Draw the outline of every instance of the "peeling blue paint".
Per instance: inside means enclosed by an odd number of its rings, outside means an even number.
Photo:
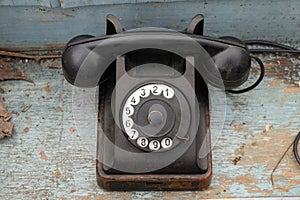
[[[139,3],[121,4],[123,1],[116,0],[115,5],[106,5],[110,1],[64,1],[65,8],[59,7],[60,0],[54,0],[48,1],[44,0],[39,2],[38,6],[29,6],[29,3],[25,6],[0,6],[0,48],[21,49],[46,49],[54,45],[63,45],[72,37],[79,34],[84,34],[99,35],[105,33],[105,16],[108,14],[113,14],[120,18],[125,28],[128,29],[151,26],[154,27],[164,27],[180,31],[186,28],[192,17],[199,13],[205,14],[205,34],[217,37],[227,35],[231,35],[243,39],[253,39],[258,38],[292,43],[295,46],[299,46],[300,30],[299,22],[300,18],[299,0],[269,0],[263,1],[255,0],[251,2],[233,0],[228,3],[228,1],[175,1],[170,0],[158,3],[153,2],[147,3]],[[104,5],[94,5],[97,2],[103,2]],[[23,1],[16,1],[21,5]],[[94,6],[79,6],[81,5],[92,5]],[[73,7],[78,4],[79,7]]]
[[[230,192],[234,194],[236,195],[234,196],[245,197],[250,196],[250,195],[245,185],[236,183],[233,183],[230,187]]]

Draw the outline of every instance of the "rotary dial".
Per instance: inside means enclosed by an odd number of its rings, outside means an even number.
[[[173,139],[174,135],[171,130],[176,126],[176,112],[173,107],[176,107],[176,96],[173,88],[164,84],[153,84],[151,83],[138,88],[129,95],[126,100],[122,110],[122,123],[124,131],[131,143],[138,147],[140,149],[147,151],[157,151],[161,149],[168,150],[174,145]]]

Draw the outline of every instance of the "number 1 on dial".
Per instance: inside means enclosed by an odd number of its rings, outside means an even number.
[[[163,90],[163,94],[165,98],[169,99],[173,98],[174,94],[174,90],[172,88],[168,87]]]

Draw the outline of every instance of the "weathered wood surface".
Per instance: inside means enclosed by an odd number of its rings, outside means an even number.
[[[300,197],[300,167],[296,162],[290,149],[274,174],[274,186],[270,180],[270,174],[277,162],[300,129],[300,92],[299,81],[300,61],[292,56],[288,58],[271,55],[260,55],[266,64],[267,75],[260,86],[251,92],[241,95],[227,95],[227,114],[222,133],[218,136],[216,144],[213,148],[213,177],[211,185],[207,191],[162,192],[106,192],[97,186],[95,171],[96,139],[95,89],[83,90],[74,88],[64,80],[61,69],[50,69],[44,66],[40,66],[33,61],[17,65],[19,69],[24,71],[36,84],[20,81],[13,81],[1,82],[0,86],[6,92],[0,96],[5,98],[5,104],[9,111],[19,111],[19,116],[13,115],[12,121],[15,125],[13,137],[0,140],[0,199],[98,199],[191,199],[237,197]],[[25,112],[20,111],[28,104],[32,104],[31,108]],[[242,158],[234,165],[233,160],[238,156]]]
[[[23,1],[17,0],[19,1],[13,0],[1,0],[0,2],[0,6],[40,6],[52,8],[60,7],[65,8],[75,7],[84,6],[106,5],[119,4],[133,4],[137,3],[162,2],[167,2],[184,1],[182,0],[100,0],[102,1],[96,0],[21,0]]]
[[[162,2],[138,3],[141,2],[149,2],[149,0],[118,0],[110,1],[70,0],[33,1],[1,0],[0,4],[0,48],[14,50],[53,49],[62,48],[66,42],[76,35],[83,34],[99,35],[105,33],[105,15],[112,14],[120,18],[123,25],[127,29],[142,27],[163,27],[178,30],[182,30],[186,28],[190,20],[197,14],[202,13],[205,17],[205,34],[217,37],[227,35],[231,35],[243,39],[252,39],[256,38],[274,40],[282,42],[299,43],[300,35],[300,1],[298,0],[251,0],[253,1],[227,0],[220,1],[214,0],[199,0],[171,2],[173,0],[165,0]],[[13,2],[17,5],[28,5],[26,6],[1,6],[5,2]],[[29,6],[31,2],[36,2],[37,6]],[[62,5],[55,6],[55,2]],[[52,9],[49,2],[51,2]]]

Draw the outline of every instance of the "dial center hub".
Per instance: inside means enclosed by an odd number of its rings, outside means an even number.
[[[163,118],[163,114],[159,111],[156,110],[152,111],[151,111],[148,116],[148,121],[150,125],[154,126],[158,126],[162,124],[164,120]]]

